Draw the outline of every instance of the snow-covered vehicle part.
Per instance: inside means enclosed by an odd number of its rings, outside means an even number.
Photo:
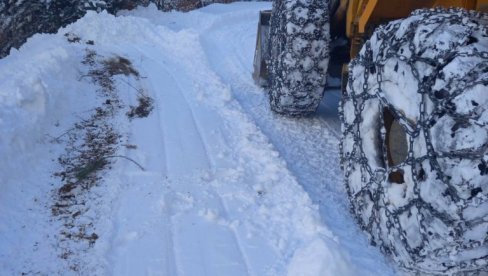
[[[270,90],[269,94],[271,109],[277,113],[289,115],[306,115],[316,110],[323,96],[329,57],[329,0],[313,0],[309,1],[295,0],[290,1],[278,0],[273,3],[270,26],[270,38],[269,43],[270,51],[270,58],[268,62]]]
[[[422,273],[447,273],[481,275],[488,273],[488,40],[488,15],[459,9],[416,10],[407,19],[394,21],[377,29],[356,58],[350,63],[348,85],[340,107],[343,137],[341,144],[341,160],[345,175],[345,184],[352,206],[352,210],[363,229],[367,231],[371,241],[406,269]]]

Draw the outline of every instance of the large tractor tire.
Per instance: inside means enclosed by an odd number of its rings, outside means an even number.
[[[276,0],[273,4],[270,27],[270,59],[268,63],[269,70],[270,100],[271,109],[277,113],[294,116],[306,115],[315,112],[323,96],[329,57],[329,0],[312,0],[308,1],[300,0]]]
[[[363,229],[367,232],[372,243],[391,256],[402,268],[424,274],[488,275],[488,265],[488,15],[457,9],[416,10],[409,18],[392,22],[378,28],[365,44],[357,58],[350,63],[348,85],[340,107],[342,125],[341,160],[345,175],[345,184],[352,206],[352,210]]]

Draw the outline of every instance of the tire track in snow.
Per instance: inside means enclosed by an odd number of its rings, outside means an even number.
[[[165,244],[165,249],[163,253],[165,275],[177,275],[178,268],[175,257],[174,232],[172,220],[172,215],[173,211],[172,204],[172,196],[176,193],[170,189],[169,185],[166,185],[167,189],[162,198],[166,208],[162,211],[163,217],[163,233],[161,233]],[[159,86],[156,86],[152,83],[151,78],[147,79],[147,84],[150,88],[151,95],[154,100],[154,108],[156,113],[156,117],[158,129],[162,135],[162,137],[165,137],[165,131],[163,127],[161,127],[163,123],[162,120],[161,107],[161,101],[157,100],[161,89],[155,89]],[[164,141],[158,143],[161,145],[163,152],[164,159],[162,173],[163,175],[167,175],[168,169],[168,156]],[[147,76],[151,70],[145,72]],[[144,50],[139,52],[144,53]]]
[[[204,131],[202,125],[208,125],[208,122],[200,122],[195,114],[195,111],[189,101],[185,92],[189,89],[185,89],[181,79],[175,77],[174,74],[167,69],[168,65],[165,65],[160,62],[156,62],[159,70],[152,70],[152,72],[164,72],[168,78],[164,80],[165,88],[164,94],[168,92],[172,94],[171,99],[173,100],[170,105],[175,105],[175,100],[177,100],[177,105],[183,113],[178,113],[178,116],[183,116],[187,122],[180,124],[187,127],[186,130],[191,132],[193,129],[196,133],[197,139],[192,139],[193,142],[197,141],[198,146],[192,145],[193,150],[196,147],[202,149],[203,156],[202,165],[198,167],[194,167],[193,170],[212,171],[215,169],[213,158],[209,154],[209,141],[211,140],[208,133]],[[231,229],[227,230],[232,234],[231,243],[235,244],[238,252],[238,257],[245,268],[249,276],[249,266],[235,232]],[[207,191],[217,198],[217,204],[216,208],[227,218],[227,211],[219,195],[211,190]],[[205,245],[201,245],[200,248],[203,261],[201,261],[206,271],[211,274],[211,269],[207,265],[211,262],[206,258],[207,254],[204,252],[206,249]],[[167,162],[172,162],[176,159],[187,159],[188,156],[167,156]],[[161,128],[165,134],[175,126],[169,127],[162,122]],[[172,178],[179,178],[179,173],[173,174],[171,169],[166,173]],[[194,200],[205,200],[205,198],[194,193],[193,194]],[[174,139],[165,135],[163,140]],[[185,216],[185,214],[173,214],[173,216]],[[166,101],[160,99],[159,102],[161,103]],[[179,224],[173,219],[173,223]],[[165,117],[159,120],[164,121]],[[164,82],[160,80],[160,85]],[[200,154],[197,155],[202,158]],[[154,79],[154,75],[151,79]],[[153,85],[155,88],[157,85]]]
[[[216,167],[215,166],[215,161],[210,157],[208,149],[208,141],[211,140],[207,138],[206,135],[202,135],[202,129],[201,124],[198,124],[193,111],[188,103],[187,97],[186,97],[183,89],[180,90],[185,98],[186,102],[192,113],[194,123],[199,133],[200,138],[202,142],[202,144],[205,149],[205,153],[208,161],[210,165],[210,171],[215,171]],[[239,252],[238,253],[241,259],[243,264],[244,264],[248,275],[252,275],[249,268],[249,263],[245,255],[240,242],[236,233],[234,229],[230,228],[230,232],[232,233],[233,237],[233,241],[237,247]],[[222,198],[219,194],[212,190],[212,194],[217,198],[218,206],[223,212],[224,218],[229,218],[228,210]],[[222,142],[226,143],[223,140]]]
[[[251,271],[250,266],[250,262],[245,253],[242,245],[242,241],[239,238],[234,228],[233,227],[229,227],[232,234],[234,243],[236,244],[240,255],[246,268],[247,274],[248,275],[256,275]],[[220,206],[223,212],[224,218],[229,219],[230,218],[229,214],[229,210],[225,203],[224,199],[217,193],[213,191],[214,196],[217,198],[219,206]]]
[[[165,145],[167,157],[167,165],[168,169],[167,173],[169,177],[175,176],[176,177],[183,173],[193,170],[208,170],[210,167],[207,150],[205,146],[199,129],[196,123],[193,112],[182,94],[182,90],[175,78],[167,69],[159,65],[151,72],[168,73],[162,77],[157,75],[149,77],[151,79],[158,79],[158,84],[153,86],[165,88],[159,90],[157,97],[161,106],[163,116],[160,120],[164,136],[163,141]]]
[[[167,151],[161,138],[164,137],[164,130],[159,127],[162,119],[160,101],[155,100],[153,113],[148,118],[140,119],[135,119],[131,125],[131,141],[138,148],[134,151],[127,151],[127,155],[135,155],[135,159],[140,161],[145,168],[145,172],[136,171],[130,166],[124,166],[119,177],[115,177],[114,182],[122,182],[124,186],[120,193],[114,221],[114,237],[112,241],[112,250],[108,253],[112,264],[109,266],[113,275],[154,275],[162,272],[166,275],[177,275],[177,270],[174,251],[174,232],[172,228],[171,217],[173,210],[174,193],[169,186],[165,177],[168,168]],[[152,82],[150,78],[142,78],[142,87],[147,91],[151,97],[156,98],[161,89]],[[128,56],[144,56],[142,49],[135,48],[136,52]],[[147,64],[143,63],[140,68],[144,75],[148,74]],[[134,93],[133,88],[129,88],[127,94],[130,99]],[[151,127],[152,131],[146,131]]]
[[[203,132],[202,123],[198,123],[198,121],[195,116],[195,111],[192,109],[187,96],[185,92],[182,92],[186,90],[182,88],[181,81],[182,80],[178,81],[170,71],[166,69],[163,70],[170,75],[175,82],[182,97],[183,97],[187,107],[191,115],[193,125],[197,131],[199,136],[199,140],[201,141],[201,145],[204,150],[205,155],[207,161],[209,165],[209,171],[215,171],[215,162],[209,154],[208,145],[210,140],[206,135],[202,135]],[[240,242],[235,231],[231,228],[231,232],[233,236],[233,240],[237,247],[239,252],[240,258],[242,259],[242,263],[245,265],[246,269],[248,275],[252,275],[249,269],[249,263],[245,255]],[[227,208],[222,198],[219,194],[212,190],[212,193],[217,199],[219,209],[221,209],[225,218],[229,217]],[[223,140],[221,143],[225,143]]]

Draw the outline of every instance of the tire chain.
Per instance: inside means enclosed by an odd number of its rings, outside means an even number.
[[[322,99],[323,95],[327,70],[327,66],[321,66],[320,63],[329,58],[329,31],[327,26],[329,21],[328,6],[328,0],[293,1],[278,0],[274,2],[270,24],[270,40],[269,47],[270,58],[266,61],[270,72],[270,87],[269,98],[271,107],[275,112],[292,116],[306,115],[314,112]],[[293,43],[299,39],[305,41],[307,45],[298,51],[293,50]],[[301,62],[307,58],[313,61],[313,66],[305,70]],[[293,81],[292,76],[299,71],[303,81]],[[280,100],[284,98],[293,99],[293,103],[284,105]],[[316,29],[311,33],[307,33],[306,29],[311,23]],[[308,12],[304,18],[296,15],[300,10]],[[312,47],[313,41],[322,42],[322,47]],[[296,28],[296,32],[292,35],[286,31],[290,28]]]
[[[436,121],[446,113],[453,118],[462,120],[466,119],[466,115],[456,113],[455,109],[449,108],[453,99],[471,87],[481,84],[487,87],[488,79],[479,79],[479,70],[466,75],[472,79],[466,82],[466,87],[457,87],[447,98],[437,99],[432,90],[438,72],[455,57],[478,57],[484,61],[483,66],[488,69],[488,52],[452,53],[458,45],[454,45],[447,51],[441,53],[441,58],[429,59],[421,57],[413,39],[417,29],[423,23],[443,25],[447,23],[464,25],[466,18],[474,18],[488,22],[488,15],[454,8],[447,10],[438,8],[427,10],[416,10],[411,16],[422,16],[421,20],[414,22],[401,38],[395,40],[394,44],[398,48],[389,48],[388,39],[394,38],[401,25],[398,21],[382,27],[376,31],[382,42],[376,60],[374,60],[370,42],[366,42],[363,49],[364,56],[360,55],[349,64],[348,92],[344,94],[338,113],[343,126],[343,139],[340,145],[341,164],[345,172],[345,185],[352,204],[352,210],[363,229],[367,231],[373,244],[378,244],[384,253],[398,257],[395,247],[381,239],[382,229],[378,227],[379,234],[375,234],[375,228],[380,212],[385,212],[387,220],[386,225],[388,233],[398,231],[402,245],[414,262],[406,264],[399,260],[401,266],[409,270],[419,271],[414,264],[423,260],[426,253],[422,251],[429,239],[425,225],[425,215],[419,210],[427,210],[455,232],[454,237],[460,237],[472,225],[459,223],[449,215],[438,211],[429,203],[423,200],[420,195],[420,186],[422,165],[426,160],[437,175],[447,186],[452,199],[458,205],[467,206],[470,199],[464,199],[459,196],[449,177],[441,168],[438,158],[480,160],[485,163],[488,144],[480,149],[456,153],[436,152],[429,131]],[[377,98],[380,103],[380,110],[387,108],[392,112],[395,119],[401,123],[408,137],[408,156],[403,164],[374,170],[369,164],[363,148],[360,129],[356,127],[360,123],[366,102]],[[410,123],[406,116],[394,108],[383,94],[381,85],[383,81],[381,72],[386,61],[391,58],[395,58],[408,64],[418,83],[418,92],[422,97],[420,105],[420,117],[417,124]],[[394,211],[379,207],[380,200],[384,200],[382,183],[386,182],[386,177],[389,173],[397,170],[405,164],[411,167],[412,178],[414,187],[414,198],[406,205]],[[409,212],[415,206],[419,211],[422,243],[420,247],[413,248],[409,245],[406,232],[400,224],[400,216]],[[453,261],[440,264],[433,269],[438,272],[447,272],[466,271],[475,272],[488,271],[487,265],[488,254],[483,257],[457,263]],[[354,195],[347,183],[354,163],[361,167],[361,180],[363,184],[359,192]],[[352,68],[359,65],[365,68],[363,92],[354,91]],[[373,210],[367,223],[361,218],[362,206],[358,203],[363,195],[369,195],[373,202]],[[427,154],[416,157],[413,151],[415,139],[423,134],[427,148]],[[415,65],[418,61],[435,66],[433,72],[426,78],[421,79]],[[344,112],[344,104],[349,101],[353,101],[355,118],[351,125],[346,122]],[[373,94],[368,93],[368,79],[373,67],[377,76],[378,87]],[[355,146],[349,154],[344,154],[344,138],[352,134]],[[387,164],[386,134],[385,125],[381,126],[381,137],[383,152],[383,162]],[[472,249],[488,243],[488,236],[483,242],[477,241],[464,245],[460,250]],[[412,57],[406,57],[398,52],[399,46],[408,45]],[[435,109],[430,115],[426,114],[427,99],[434,103]],[[486,194],[481,196],[478,203],[488,201]],[[383,113],[379,112],[379,121],[384,122]],[[443,251],[437,251],[432,253],[437,257]],[[470,28],[465,35],[469,36],[474,28]],[[462,218],[462,209],[457,215]]]

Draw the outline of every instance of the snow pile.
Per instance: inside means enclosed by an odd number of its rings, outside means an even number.
[[[63,111],[63,91],[55,90],[50,88],[57,85],[52,76],[60,75],[64,68],[63,64],[68,58],[68,52],[62,47],[56,47],[49,49],[42,47],[38,49],[31,49],[30,53],[22,55],[15,53],[7,59],[0,60],[0,74],[1,78],[0,85],[0,103],[2,107],[0,111],[0,124],[3,134],[0,138],[0,151],[3,156],[19,156],[19,153],[33,153],[37,145],[37,141],[45,135],[43,131],[53,118],[52,110]],[[7,176],[19,165],[4,159],[0,168],[1,175]],[[64,71],[65,74],[73,73],[73,69],[68,68],[69,71]],[[40,38],[35,36],[35,40]]]
[[[59,233],[61,223],[51,217],[51,196],[53,189],[57,186],[51,176],[58,167],[56,160],[62,149],[54,140],[65,132],[74,120],[73,115],[80,112],[94,102],[89,92],[93,89],[89,84],[79,83],[81,51],[67,41],[61,31],[58,36],[35,35],[21,51],[12,51],[11,55],[0,61],[0,127],[4,133],[0,138],[0,154],[5,157],[0,162],[0,207],[2,211],[0,215],[1,248],[0,253],[1,266],[4,274],[34,273],[39,269],[48,274],[57,274],[63,267],[58,258],[59,251],[55,249],[56,243],[53,238]],[[81,101],[87,105],[79,105]]]
[[[133,0],[129,1],[121,0],[47,0],[43,1],[1,1],[0,6],[0,57],[6,56],[12,47],[17,48],[21,46],[29,37],[37,33],[55,33],[60,28],[75,21],[80,18],[89,10],[99,11],[104,10],[114,13],[122,9],[130,9],[140,5],[147,5],[150,0]]]

